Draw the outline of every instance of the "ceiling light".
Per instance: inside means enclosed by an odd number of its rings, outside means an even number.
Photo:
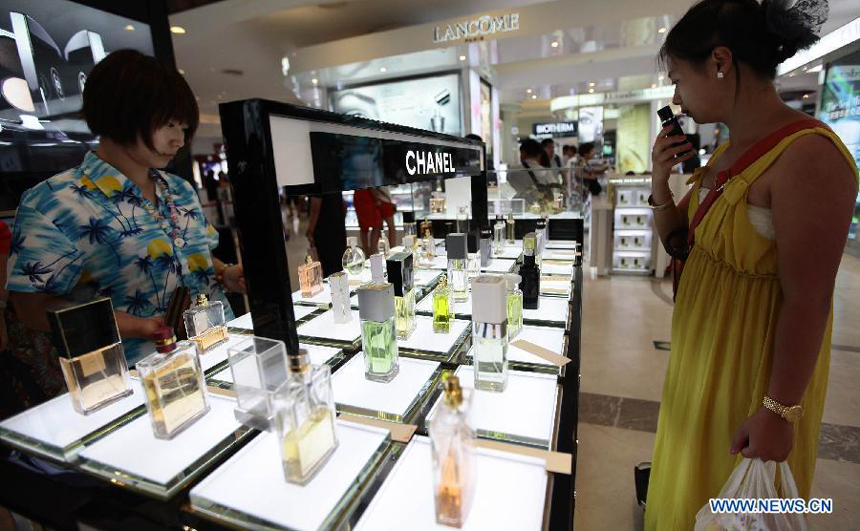
[[[180,68],[179,70],[178,68],[178,72],[183,75],[185,74],[184,70]]]
[[[657,88],[657,84],[655,83],[654,82],[651,86],[652,90],[653,89]]]
[[[592,93],[593,93],[596,91],[592,88],[587,92]]]
[[[557,41],[552,41],[551,43],[551,47],[556,48],[560,45],[559,44]]]
[[[534,91],[530,88],[529,88],[525,90],[527,91],[526,92],[529,94],[530,94]]]
[[[312,78],[311,80],[312,84],[316,85],[317,83],[318,85],[318,79],[316,78]]]
[[[594,87],[595,85],[595,83],[593,82],[589,82],[589,87]]]
[[[537,99],[537,95],[534,94],[530,97],[533,99]]]
[[[135,27],[132,25],[130,24],[126,26],[125,27],[124,29],[128,31],[135,31]]]
[[[661,34],[665,33],[668,30],[664,27],[660,27],[657,31]]]
[[[183,27],[179,26],[171,26],[170,31],[175,34],[184,34],[187,32],[186,31]]]
[[[466,56],[464,55],[460,55],[459,58],[460,61],[464,61],[466,60]]]
[[[811,96],[808,93],[803,95],[803,99],[807,99]]]

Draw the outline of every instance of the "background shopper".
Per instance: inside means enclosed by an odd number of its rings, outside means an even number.
[[[717,197],[718,177],[763,139],[790,126],[802,125],[778,144],[756,149],[756,162],[731,178],[693,233],[695,239],[680,281],[673,319],[671,353],[664,384],[646,510],[646,529],[692,529],[698,509],[718,493],[742,457],[779,461],[787,460],[802,498],[810,497],[829,367],[833,289],[857,193],[857,170],[851,155],[836,135],[820,123],[803,124],[809,117],[784,105],[773,84],[777,65],[817,40],[816,30],[824,20],[816,11],[785,11],[781,3],[750,0],[706,0],[693,6],[669,33],[660,52],[676,89],[673,101],[698,123],[724,122],[731,132],[729,142],[720,146],[706,167],[695,171],[693,189],[676,205],[667,184],[671,168],[693,156],[690,143],[663,130],[653,147],[652,199],[658,230],[668,249],[678,257],[688,254],[686,230],[708,196]],[[803,417],[792,423],[763,405],[766,396],[785,406],[802,406]],[[816,2],[797,3],[800,9],[815,9]]]

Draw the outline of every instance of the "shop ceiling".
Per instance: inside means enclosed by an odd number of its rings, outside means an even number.
[[[633,90],[661,83],[654,58],[662,38],[661,28],[670,27],[691,4],[691,0],[556,0],[361,0],[339,1],[275,0],[223,0],[188,9],[192,5],[207,3],[202,0],[175,0],[170,24],[185,30],[173,35],[178,65],[200,99],[203,127],[217,134],[217,104],[222,101],[256,97],[313,104],[308,97],[317,86],[334,86],[471,66],[493,81],[500,90],[502,104],[523,104],[526,109],[558,96],[596,91]],[[499,16],[519,13],[518,30],[498,34],[479,42],[433,43],[435,28],[486,15]],[[825,32],[860,16],[860,3],[853,0],[830,0],[831,14]]]

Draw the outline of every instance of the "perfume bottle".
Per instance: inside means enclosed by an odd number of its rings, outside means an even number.
[[[467,206],[459,206],[456,221],[457,232],[462,233],[469,233],[469,222]]]
[[[426,261],[431,262],[435,259],[436,255],[436,246],[434,237],[433,237],[431,232],[428,228],[424,233],[424,238],[423,242],[425,253]]]
[[[338,271],[329,276],[329,284],[331,292],[332,310],[334,323],[339,324],[343,324],[351,322],[352,318],[352,313],[350,301],[350,294],[348,276],[344,271]]]
[[[193,342],[187,341],[176,342],[173,330],[168,327],[164,327],[157,330],[153,337],[157,351],[136,364],[146,396],[146,403],[155,436],[162,439],[170,439],[207,413],[209,408],[197,347]]]
[[[536,262],[535,254],[536,238],[534,233],[527,233],[523,240],[523,247],[524,251],[523,262],[519,270],[519,274],[521,277],[520,288],[523,294],[523,307],[529,309],[538,309],[540,289],[540,269]]]
[[[362,346],[365,362],[365,377],[369,380],[381,382],[390,382],[399,373],[399,360],[395,321],[394,287],[389,283],[370,283],[362,286],[358,289],[359,311],[361,322]]]
[[[431,220],[430,222],[426,216],[420,225],[420,234],[427,236],[428,230],[430,234],[429,238],[432,238],[433,230],[433,226]]]
[[[513,217],[513,213],[509,213],[506,222],[506,236],[508,244],[514,244],[516,239],[515,225],[515,221]]]
[[[467,249],[466,234],[460,233],[451,233],[446,236],[446,248],[448,260],[447,273],[447,277],[453,293],[455,301],[465,301],[468,297],[467,256],[468,256]]]
[[[286,482],[303,485],[308,483],[322,467],[338,446],[338,440],[335,425],[336,413],[332,393],[330,368],[325,365],[313,367],[305,350],[300,350],[298,355],[289,354],[290,376],[275,393],[273,401],[280,445],[282,461]]]
[[[357,237],[347,237],[347,243],[348,246],[342,257],[342,266],[349,274],[354,275],[360,274],[364,266],[365,254],[359,246]]]
[[[513,274],[507,274],[505,277],[507,285],[507,303],[508,325],[508,336],[509,342],[519,334],[523,326],[523,293],[518,286],[523,278],[519,275]]]
[[[439,192],[433,192],[433,195],[430,199],[430,209],[432,214],[444,214],[446,210],[446,201],[443,193]]]
[[[58,352],[60,365],[73,407],[78,413],[86,415],[132,394],[124,351],[110,298],[101,298],[87,303],[67,303],[48,309],[47,314]]]
[[[448,333],[450,329],[450,323],[454,316],[454,300],[452,291],[448,286],[447,277],[442,275],[438,285],[433,294],[433,331],[436,333]]]
[[[499,392],[504,391],[507,384],[508,363],[507,356],[508,337],[507,326],[506,281],[501,275],[480,275],[472,283],[473,357],[475,389]]]
[[[387,263],[388,280],[393,286],[395,301],[397,339],[407,339],[412,333],[416,327],[415,312],[415,293],[413,287],[413,254],[407,251],[394,254],[388,258]]]
[[[480,251],[480,266],[485,267],[489,266],[492,255],[492,230],[488,227],[483,227],[480,232],[479,253]]]
[[[412,236],[414,242],[414,239],[417,235],[417,225],[416,227],[414,212],[410,211],[404,211],[402,214],[404,236]],[[406,247],[405,243],[403,247]]]
[[[386,260],[384,255],[380,253],[370,256],[370,265],[372,282],[377,283],[383,283],[387,282]]]
[[[228,337],[223,305],[221,301],[209,301],[205,294],[199,293],[194,304],[183,313],[187,337],[198,346],[201,355],[205,354],[215,347],[227,341]]]
[[[402,247],[405,252],[413,252],[415,243],[415,237],[411,235],[405,235],[402,239]]]
[[[380,237],[377,244],[377,252],[383,256],[383,257],[387,257],[390,252],[390,246],[388,241],[386,237]]]
[[[321,262],[313,261],[310,255],[307,254],[305,264],[298,267],[298,272],[301,294],[303,298],[309,298],[315,296],[323,290]]]
[[[493,256],[500,256],[504,253],[505,241],[505,223],[501,219],[497,219],[493,228]]]
[[[437,413],[432,419],[428,430],[431,441],[436,517],[437,523],[458,528],[462,527],[468,515],[472,503],[476,480],[475,432],[471,418],[471,409],[472,389],[462,389],[456,376],[450,375],[443,382],[444,393]]]
[[[289,377],[289,366],[284,342],[252,335],[227,349],[228,359],[236,400],[234,415],[237,421],[249,427],[263,431],[275,431],[276,427],[274,420],[274,394]]]
[[[479,244],[477,235],[474,231],[467,233],[467,259],[468,281],[471,282],[474,278],[480,274],[481,262],[480,264]]]
[[[545,248],[547,236],[547,223],[546,219],[542,218],[537,221],[535,233],[536,237],[535,260],[538,267],[541,267],[542,263],[542,255]]]

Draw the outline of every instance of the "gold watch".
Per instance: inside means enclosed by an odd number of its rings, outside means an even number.
[[[781,404],[768,396],[764,396],[762,403],[767,409],[775,413],[787,421],[793,423],[799,420],[803,415],[803,409],[801,405],[786,406]]]

